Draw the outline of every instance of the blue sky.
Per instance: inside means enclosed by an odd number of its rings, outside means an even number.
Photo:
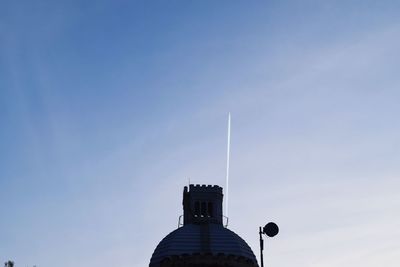
[[[176,228],[181,208],[182,189],[188,182],[224,185],[227,112],[232,112],[232,132],[229,228],[241,235],[258,255],[257,226],[272,220],[279,224],[282,233],[267,242],[266,262],[270,266],[328,267],[335,266],[397,266],[400,261],[400,214],[400,152],[400,78],[398,74],[400,37],[399,1],[98,1],[91,3],[80,1],[6,1],[0,2],[0,172],[0,212],[0,260],[13,259],[18,266],[146,266],[154,249],[163,236]]]

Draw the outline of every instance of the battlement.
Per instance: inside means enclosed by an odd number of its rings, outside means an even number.
[[[190,184],[189,187],[189,191],[192,192],[203,192],[218,193],[222,193],[223,188],[217,185],[207,185],[203,184],[203,185],[198,184],[194,185],[195,184]],[[186,186],[185,188],[187,188]]]

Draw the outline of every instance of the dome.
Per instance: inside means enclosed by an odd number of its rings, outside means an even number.
[[[162,261],[178,257],[189,257],[197,255],[222,256],[238,259],[245,261],[251,266],[257,266],[257,261],[251,249],[243,239],[232,231],[219,224],[187,224],[175,230],[169,234],[159,243],[154,252],[150,261],[150,267],[160,266]]]
[[[183,196],[183,226],[175,230],[162,239],[156,248],[151,258],[149,267],[257,267],[258,265],[255,257],[252,251],[245,241],[232,231],[223,226],[223,216],[222,203],[223,197],[222,188],[218,186],[204,185],[191,185],[184,187]]]

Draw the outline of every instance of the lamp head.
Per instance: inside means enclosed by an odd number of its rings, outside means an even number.
[[[268,222],[263,228],[263,233],[267,235],[269,237],[273,237],[279,233],[279,227],[273,222]]]

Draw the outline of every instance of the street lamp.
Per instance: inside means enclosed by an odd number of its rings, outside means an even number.
[[[269,222],[263,227],[260,226],[259,228],[260,244],[260,253],[261,267],[264,267],[263,258],[264,241],[262,237],[262,234],[264,234],[268,236],[269,237],[273,237],[278,234],[279,230],[279,227],[273,222]]]

